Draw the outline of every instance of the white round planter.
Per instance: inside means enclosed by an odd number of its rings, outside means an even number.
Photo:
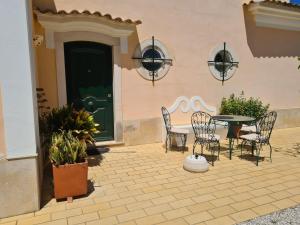
[[[204,172],[208,170],[209,166],[209,165],[205,157],[199,155],[197,158],[195,155],[190,155],[186,157],[183,163],[183,168],[188,171],[193,172]]]

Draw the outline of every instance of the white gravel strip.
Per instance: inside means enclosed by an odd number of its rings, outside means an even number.
[[[300,225],[300,205],[296,205],[298,206],[294,207],[275,212],[276,213],[269,214],[264,216],[258,217],[252,220],[247,221],[242,223],[239,223],[239,225]]]

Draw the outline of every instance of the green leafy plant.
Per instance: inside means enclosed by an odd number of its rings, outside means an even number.
[[[244,97],[244,93],[242,92],[240,96],[236,96],[232,93],[229,98],[223,98],[221,104],[220,110],[219,110],[221,115],[240,115],[253,117],[257,119],[259,118],[266,113],[269,107],[269,104],[265,105],[259,98],[255,98],[251,97],[247,99]]]
[[[49,113],[45,113],[43,117],[43,124],[45,136],[50,137],[54,133],[61,131],[71,131],[72,134],[80,140],[85,142],[90,143],[94,142],[93,135],[99,133],[97,128],[99,125],[95,122],[93,117],[90,113],[83,109],[78,111],[71,105],[67,105],[62,107],[52,109]]]
[[[53,165],[57,166],[67,164],[72,164],[77,163],[84,162],[87,156],[86,151],[87,147],[85,142],[81,141],[76,137],[74,137],[71,131],[65,132],[67,131],[62,131],[59,133],[55,133],[52,135],[51,142],[49,150],[49,158]]]

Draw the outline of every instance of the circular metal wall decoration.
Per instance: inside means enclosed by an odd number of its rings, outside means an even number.
[[[222,86],[224,82],[225,81],[231,78],[235,72],[237,68],[239,63],[237,57],[233,51],[226,45],[225,41],[223,44],[215,48],[211,53],[208,61],[208,65],[211,72],[214,77],[218,80],[222,81]]]
[[[163,78],[167,73],[169,69],[172,64],[172,60],[170,57],[166,48],[160,41],[156,40],[152,36],[152,39],[143,41],[137,48],[134,54],[133,60],[135,58],[137,65],[137,70],[142,77],[147,80],[154,82]]]

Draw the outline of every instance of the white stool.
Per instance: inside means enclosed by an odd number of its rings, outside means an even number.
[[[209,166],[209,165],[205,157],[198,155],[199,156],[192,155],[190,155],[186,157],[183,163],[183,168],[188,171],[193,172],[204,172],[208,170]]]

